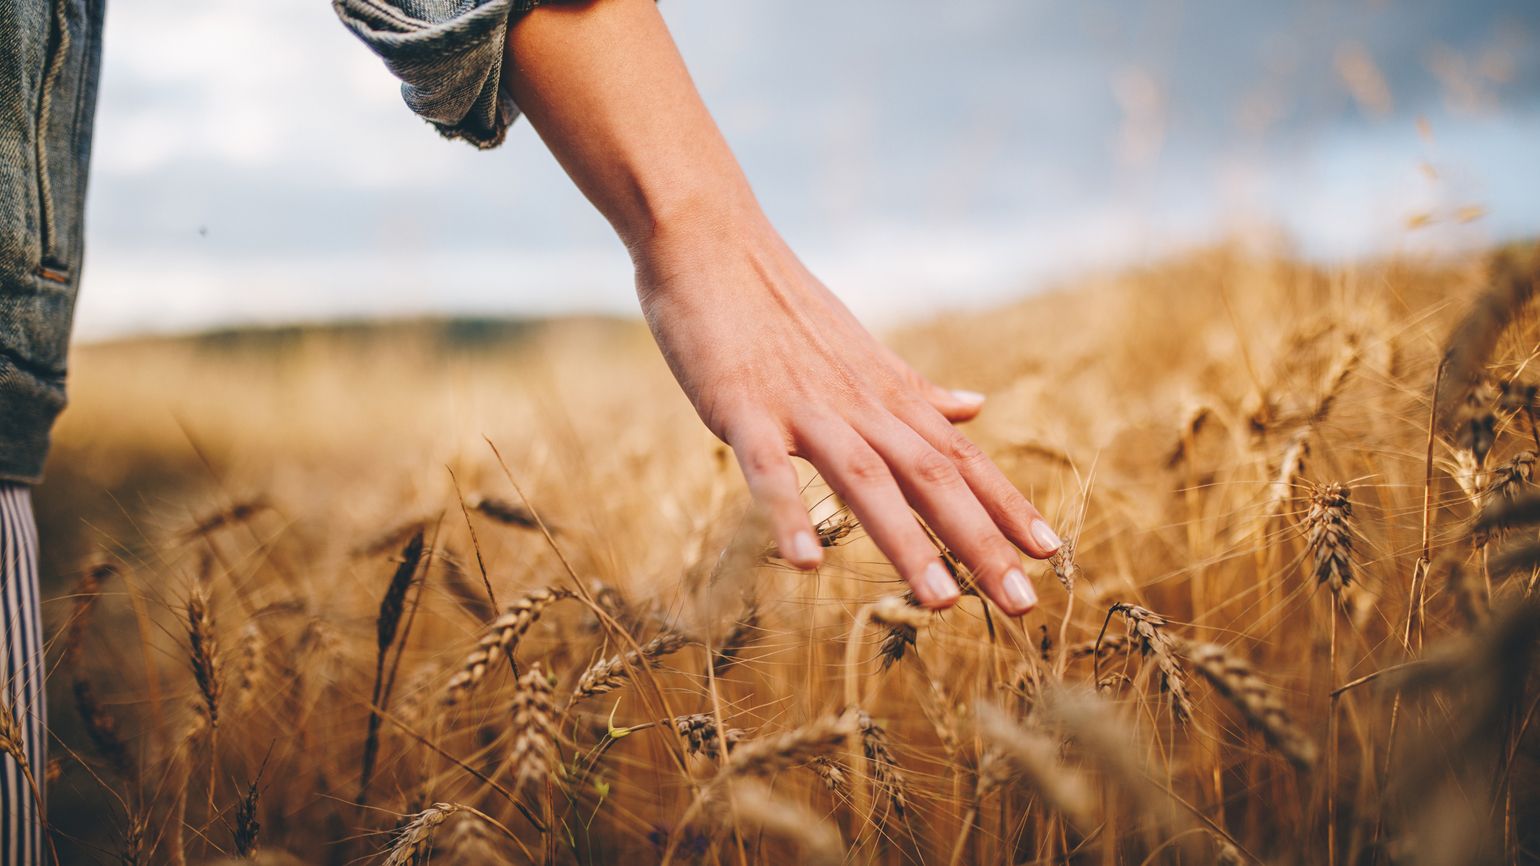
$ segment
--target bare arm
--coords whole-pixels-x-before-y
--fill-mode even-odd
[[[1020,568],[1017,547],[1040,559],[1051,554],[1060,541],[1035,509],[952,423],[975,416],[983,397],[934,387],[878,342],[798,260],[763,215],[735,159],[701,100],[652,0],[593,0],[539,7],[511,27],[503,82],[570,176],[612,224],[632,255],[642,310],[679,383],[708,427],[733,448],[752,492],[770,513],[778,545],[790,562],[807,569],[822,559],[788,454],[808,459],[846,502],[924,605],[945,608],[959,592],[912,513],[917,511],[977,575],[987,595],[1008,613],[1020,615],[1035,605],[1036,595]]]

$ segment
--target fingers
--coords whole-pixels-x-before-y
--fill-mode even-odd
[[[929,538],[914,517],[900,488],[882,457],[844,422],[836,418],[821,422],[815,422],[798,431],[799,452],[817,467],[831,487],[847,504],[870,536],[910,586],[917,600],[926,607],[936,609],[951,606],[961,594],[957,585],[940,560]]]
[[[899,408],[899,419],[913,428],[935,450],[950,460],[993,522],[1015,545],[1034,558],[1047,559],[1063,544],[1061,539],[1040,512],[1010,481],[979,447],[960,431],[916,401],[916,405]]]
[[[766,424],[740,427],[730,442],[752,495],[768,513],[780,555],[796,567],[806,570],[815,568],[822,562],[822,549],[816,538],[805,504],[802,499],[796,472],[789,459],[787,443],[775,426]]]
[[[873,422],[873,429],[862,431],[878,454],[892,467],[897,481],[906,496],[935,532],[975,575],[984,593],[1009,615],[1018,616],[1030,610],[1038,602],[1036,593],[1020,566],[1020,556],[949,457],[936,450],[915,431],[895,417]]]

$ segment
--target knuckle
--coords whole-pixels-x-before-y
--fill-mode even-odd
[[[785,458],[785,453],[765,443],[760,443],[739,450],[740,459],[746,473],[758,476],[770,475],[778,471]]]
[[[1016,564],[1016,556],[1014,548],[997,529],[992,528],[978,532],[971,537],[968,549],[974,552],[973,570],[982,574],[999,575]]]
[[[929,484],[948,484],[954,482],[958,477],[956,470],[952,462],[940,453],[933,450],[926,449],[915,461],[913,465],[913,472],[918,479]]]
[[[993,505],[989,509],[992,516],[1000,526],[1020,530],[1030,524],[1035,512],[1029,501],[1013,486],[1006,482],[1002,482],[996,485],[991,485],[989,492],[993,502],[985,505]]]
[[[882,481],[890,477],[888,468],[884,461],[874,452],[867,450],[862,450],[847,456],[844,462],[845,474],[856,481],[866,483]]]
[[[987,456],[980,447],[965,435],[958,431],[953,431],[948,437],[946,448],[947,453],[954,462],[962,466],[974,466],[988,462]]]

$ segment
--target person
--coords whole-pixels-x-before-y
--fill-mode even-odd
[[[766,509],[780,555],[800,569],[816,569],[823,557],[789,457],[809,460],[856,516],[923,606],[946,608],[961,594],[916,513],[974,574],[984,594],[1008,614],[1020,616],[1037,602],[1018,552],[1045,559],[1062,544],[1050,525],[955,424],[978,414],[984,397],[931,384],[875,339],[800,262],[762,212],[744,175],[697,92],[653,0],[333,0],[338,17],[400,78],[406,104],[448,137],[493,149],[522,112],[587,198],[608,219],[633,260],[640,308],[669,366],[706,426],[733,449],[753,497]],[[5,705],[22,730],[22,754],[33,769],[45,765],[46,723],[31,485],[40,482],[51,423],[65,404],[66,357],[82,252],[81,219],[90,150],[104,0],[0,0],[0,398],[0,572],[3,576]],[[1,782],[0,844],[5,864],[40,863],[42,843],[37,808],[14,754],[6,755]]]

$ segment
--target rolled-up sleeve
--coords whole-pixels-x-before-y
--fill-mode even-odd
[[[540,4],[544,0],[333,0],[333,7],[343,23],[383,59],[388,69],[402,81],[402,94],[408,108],[433,124],[445,137],[463,139],[482,149],[498,146],[519,110],[500,85],[509,21]]]

